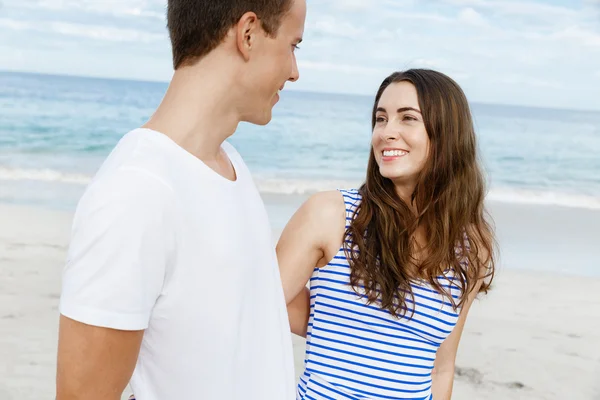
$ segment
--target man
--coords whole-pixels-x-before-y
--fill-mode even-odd
[[[264,206],[241,157],[226,141],[242,121],[266,125],[285,82],[299,79],[294,51],[302,37],[306,12],[306,0],[169,0],[167,13],[175,71],[162,103],[144,126],[126,134],[106,160],[81,199],[74,218],[72,239],[63,279],[57,373],[57,400],[84,399],[119,399],[129,381],[137,400],[194,399],[226,400],[233,399],[280,400],[294,398],[294,375],[290,331],[272,238]]]

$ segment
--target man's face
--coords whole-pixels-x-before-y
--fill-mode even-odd
[[[261,125],[267,124],[271,119],[273,107],[279,99],[279,92],[284,86],[287,81],[293,82],[299,79],[299,73],[295,53],[297,46],[302,40],[306,15],[306,0],[294,0],[289,12],[282,17],[281,24],[275,36],[271,37],[265,34],[256,50],[249,66],[246,81],[250,98],[252,102],[245,119],[249,122]]]

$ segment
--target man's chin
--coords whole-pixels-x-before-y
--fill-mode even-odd
[[[268,124],[272,119],[272,111],[270,108],[269,110],[259,115],[259,114],[254,115],[244,121],[255,125],[263,126]]]

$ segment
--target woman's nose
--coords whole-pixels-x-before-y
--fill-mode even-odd
[[[391,126],[389,124],[386,128],[383,133],[383,138],[384,140],[389,142],[390,141],[397,140],[400,135],[400,133],[397,127]]]

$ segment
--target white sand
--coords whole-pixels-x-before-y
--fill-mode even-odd
[[[454,395],[455,399],[600,399],[600,278],[569,276],[546,272],[525,272],[512,269],[501,269],[492,294],[473,305],[459,350]],[[71,214],[14,206],[0,205],[0,336],[0,400],[33,400],[53,398],[58,319],[57,306],[60,289],[60,278],[69,237]],[[512,252],[504,258],[510,260],[543,258],[557,260],[572,248],[577,252],[571,259],[587,260],[590,268],[599,267],[598,249],[590,248],[599,238],[599,212],[528,206],[497,206],[494,211],[503,243]],[[298,374],[302,365],[303,341],[294,337]],[[510,229],[500,223],[506,220],[519,221],[517,226]],[[565,265],[564,270],[574,272],[579,265]],[[515,210],[526,212],[520,217],[515,217]],[[542,271],[544,261],[533,266]],[[276,231],[281,225],[274,222]]]

